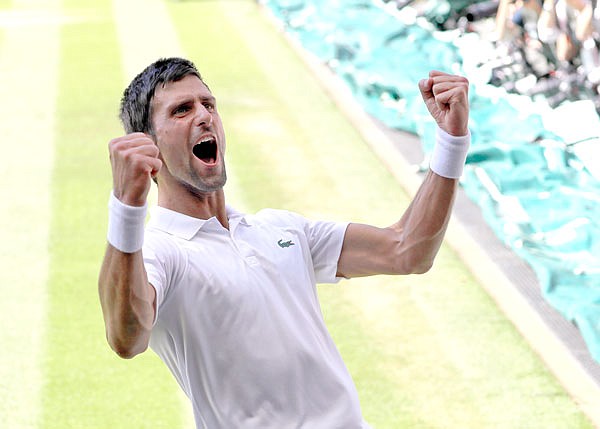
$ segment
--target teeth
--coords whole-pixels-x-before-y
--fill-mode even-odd
[[[203,161],[207,163],[212,163],[216,162],[217,152],[217,146],[215,138],[211,136],[207,136],[200,139],[197,144],[196,143],[192,149],[193,154],[198,158]]]

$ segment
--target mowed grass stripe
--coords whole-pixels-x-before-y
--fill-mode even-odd
[[[64,2],[64,12],[89,17],[89,21],[65,25],[61,32],[61,60],[52,202],[53,212],[50,247],[51,252],[46,349],[44,367],[46,382],[43,392],[43,419],[40,427],[61,429],[70,428],[181,428],[181,407],[176,384],[155,355],[147,353],[131,361],[120,360],[109,348],[106,342],[97,289],[97,276],[105,246],[107,205],[111,182],[107,145],[109,138],[123,134],[117,119],[118,104],[123,88],[123,78],[110,0],[70,0]]]
[[[161,57],[182,56],[183,53],[173,25],[168,15],[165,3],[161,0],[130,0],[126,1],[112,0],[112,8],[118,37],[119,49],[124,75],[123,84],[125,86],[148,65]]]
[[[0,109],[0,144],[4,158],[0,172],[0,199],[3,205],[0,215],[0,291],[0,401],[0,427],[27,429],[37,427],[40,407],[40,392],[44,376],[39,365],[44,352],[45,319],[47,294],[46,285],[48,270],[48,231],[50,220],[50,185],[53,157],[54,117],[58,68],[58,30],[50,14],[60,12],[60,0],[48,0],[41,12],[24,1],[0,2],[0,8],[14,8],[2,10],[0,42]],[[37,23],[27,25],[26,17],[37,12]],[[9,19],[14,16],[24,18],[16,22]],[[40,73],[38,64],[44,64],[44,72]]]
[[[444,246],[433,271],[427,275],[398,278],[381,277],[343,282],[345,287],[321,286],[320,293],[327,322],[359,388],[365,414],[377,428],[453,428],[457,427],[532,428],[589,428],[590,424],[453,253]],[[229,1],[170,4],[186,50],[197,63],[217,97],[228,135],[228,163],[241,173],[240,184],[245,202],[252,209],[270,206],[289,208],[307,214],[387,225],[396,220],[407,201],[406,197],[322,91],[301,63],[260,15],[252,1]]]

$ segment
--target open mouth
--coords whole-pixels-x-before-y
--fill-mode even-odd
[[[207,164],[215,164],[217,157],[217,147],[216,140],[212,139],[208,139],[200,142],[193,147],[193,154],[202,161]]]

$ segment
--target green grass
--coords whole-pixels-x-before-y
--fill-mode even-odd
[[[487,296],[451,250],[444,246],[432,272],[423,276],[362,278],[318,287],[326,322],[357,384],[365,417],[378,429],[391,428],[543,428],[580,429],[592,427],[530,348]],[[123,80],[110,0],[63,0],[64,12],[95,19],[61,27],[61,64],[52,195],[53,220],[51,226],[45,359],[42,364],[45,378],[40,428],[181,428],[184,422],[178,388],[164,365],[151,351],[127,362],[116,357],[106,344],[96,282],[104,249],[108,195],[111,185],[107,141],[123,132],[116,118]],[[398,219],[409,199],[325,94],[301,62],[250,1],[168,2],[183,48],[198,65],[218,99],[228,138],[227,164],[241,191],[231,204],[255,210],[266,206],[292,209],[310,216],[387,225]]]
[[[82,428],[174,428],[180,426],[181,409],[176,385],[166,369],[153,354],[148,353],[132,361],[120,360],[109,348],[105,340],[104,329],[97,291],[97,277],[104,249],[107,211],[106,206],[111,185],[107,146],[109,139],[123,133],[117,119],[118,102],[122,91],[122,79],[118,47],[111,19],[110,2],[73,0],[65,3],[65,8],[84,9],[97,20],[64,26],[61,33],[61,62],[53,187],[53,219],[51,227],[51,248],[46,359],[45,364],[46,383],[43,392],[44,407],[41,427],[49,429]]]

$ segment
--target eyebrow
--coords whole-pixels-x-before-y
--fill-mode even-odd
[[[170,111],[177,107],[193,102],[195,98],[190,96],[186,96],[174,101],[171,103],[167,105],[167,110]],[[216,99],[214,96],[211,95],[207,96],[202,96],[198,98],[203,102],[205,102],[216,103]]]

